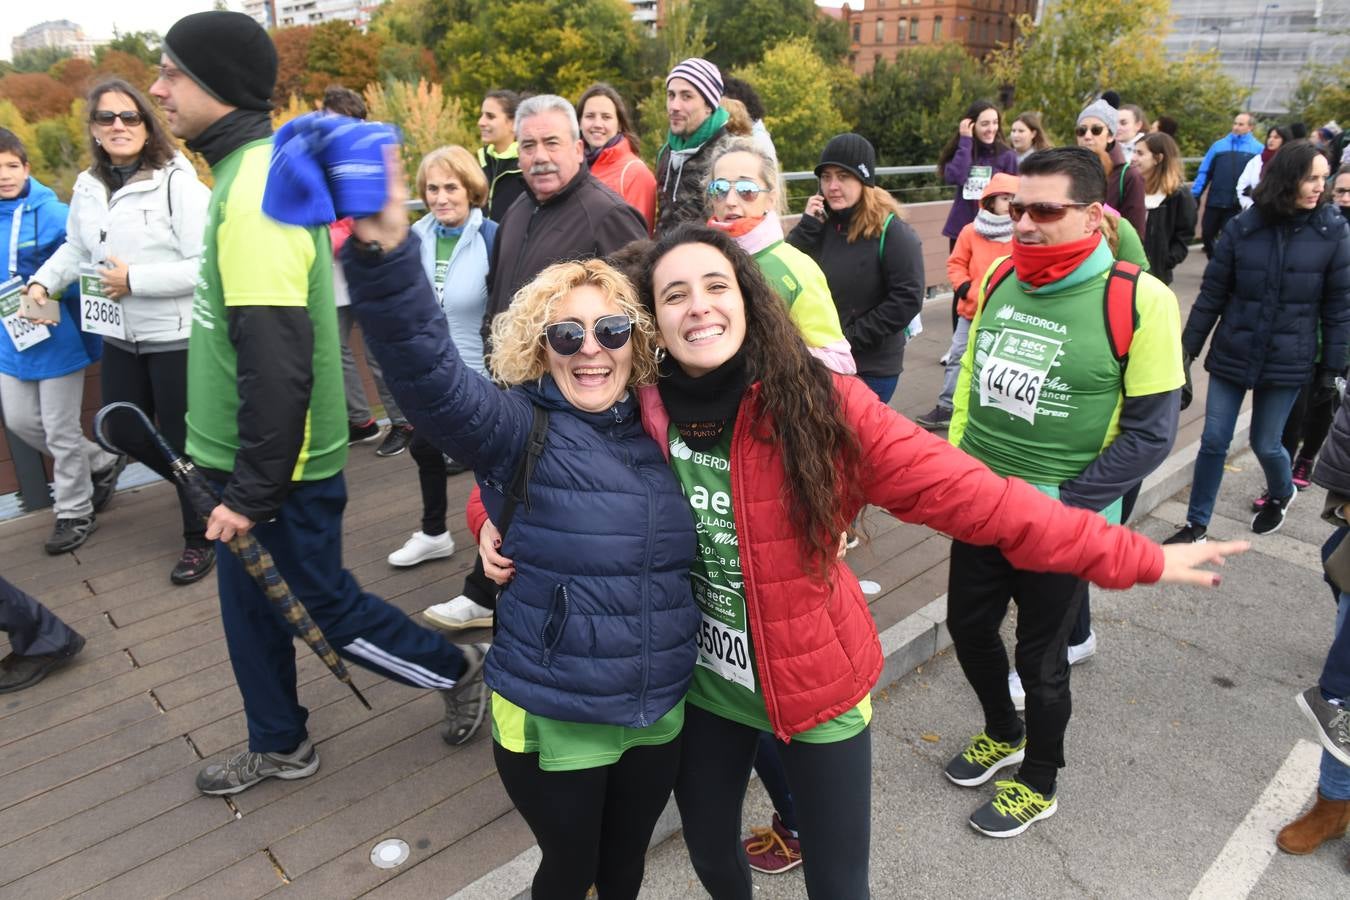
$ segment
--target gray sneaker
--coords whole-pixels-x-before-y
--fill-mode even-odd
[[[1314,685],[1295,697],[1298,706],[1317,728],[1318,737],[1324,748],[1346,766],[1350,766],[1350,707],[1331,703],[1324,698],[1318,685]]]
[[[441,734],[447,744],[458,745],[466,743],[478,730],[484,718],[487,702],[487,690],[482,671],[489,645],[485,643],[461,645],[466,660],[466,668],[454,687],[440,691],[445,707],[445,721]]]
[[[289,780],[307,777],[318,771],[320,763],[317,751],[309,739],[305,739],[292,754],[244,751],[222,763],[211,763],[201,770],[196,779],[196,786],[204,795],[229,795],[241,792],[268,778],[274,777]]]

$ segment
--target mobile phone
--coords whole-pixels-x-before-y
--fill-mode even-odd
[[[49,296],[45,305],[40,305],[28,295],[26,291],[20,294],[20,300],[19,313],[20,317],[31,320],[41,320],[57,322],[61,322],[61,305],[59,301]]]

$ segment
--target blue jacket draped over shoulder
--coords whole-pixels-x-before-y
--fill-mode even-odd
[[[548,439],[528,487],[528,502],[518,506],[502,550],[515,564],[515,577],[498,602],[498,631],[484,671],[493,690],[534,714],[569,721],[644,727],[658,720],[684,696],[696,661],[695,634],[700,617],[692,597],[688,572],[697,548],[689,506],[658,445],[643,432],[633,394],[601,413],[584,413],[568,403],[551,377],[503,391],[462,363],[423,271],[418,238],[413,234],[401,246],[374,263],[348,245],[343,258],[356,316],[398,402],[421,436],[475,470],[489,515],[499,517],[508,484],[525,449],[536,403],[550,411]]]

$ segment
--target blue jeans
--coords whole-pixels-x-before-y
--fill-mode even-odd
[[[945,409],[952,409],[954,404],[954,396],[960,371],[962,359],[968,344],[971,320],[959,316],[948,353],[948,362],[945,367],[943,387],[937,401],[938,406]]]
[[[1328,690],[1327,671],[1337,664],[1341,678],[1350,678],[1350,628],[1346,625],[1350,617],[1350,594],[1341,593],[1336,624],[1336,634],[1329,652],[1321,683],[1323,690]],[[1324,797],[1331,800],[1350,800],[1350,768],[1324,750],[1322,756],[1319,783],[1319,790]],[[1348,693],[1339,693],[1341,697],[1350,696]]]
[[[857,376],[878,396],[883,403],[889,403],[898,385],[899,374],[890,376],[875,376],[861,375]]]
[[[1240,384],[1212,375],[1208,385],[1204,428],[1195,465],[1187,518],[1188,524],[1208,526],[1223,476],[1225,462],[1246,388]],[[1291,477],[1291,461],[1281,442],[1283,428],[1301,388],[1296,386],[1257,388],[1253,390],[1253,401],[1250,444],[1265,474],[1268,489],[1272,497],[1287,498],[1295,492]]]

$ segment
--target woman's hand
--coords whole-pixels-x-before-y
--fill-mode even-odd
[[[386,202],[381,211],[371,216],[354,219],[352,235],[364,244],[377,243],[386,252],[392,251],[406,239],[409,231],[409,221],[405,206],[409,193],[398,145],[385,145],[386,191]]]
[[[1163,545],[1162,549],[1164,554],[1164,568],[1159,581],[1163,582],[1215,587],[1222,583],[1221,575],[1198,567],[1206,564],[1223,565],[1226,557],[1246,552],[1250,547],[1249,541],[1233,541],[1221,542],[1209,541],[1204,543]]]
[[[958,130],[959,136],[966,137],[973,137],[973,120],[969,118],[963,118],[958,125]]]
[[[823,221],[826,217],[824,197],[818,193],[808,198],[804,210],[804,215],[812,216]]]
[[[107,259],[107,267],[100,270],[99,274],[106,296],[111,299],[118,300],[130,293],[129,286],[129,266],[116,257],[110,255]]]
[[[27,287],[26,292],[28,299],[40,308],[45,306],[51,298],[45,286],[36,282],[32,282]],[[55,319],[38,319],[25,316],[25,318],[37,325],[54,326],[58,324]]]
[[[509,583],[514,576],[514,568],[513,561],[501,555],[498,551],[501,545],[501,534],[491,520],[485,520],[479,534],[479,549],[485,575],[501,587]]]

